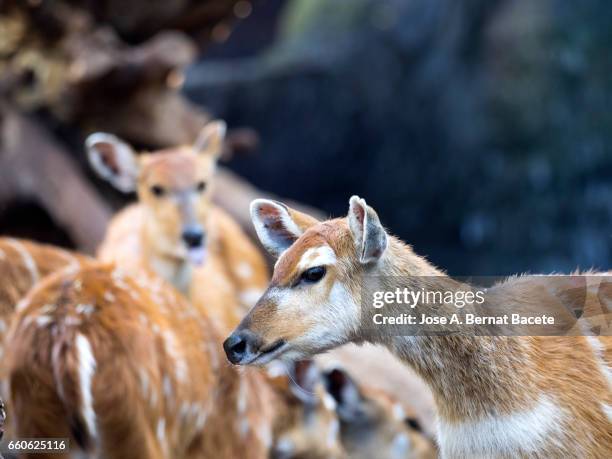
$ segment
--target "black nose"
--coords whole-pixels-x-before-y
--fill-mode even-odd
[[[198,228],[189,228],[184,230],[182,234],[182,238],[185,243],[189,248],[193,248],[201,246],[203,241],[204,235],[203,231]]]
[[[249,357],[254,355],[257,351],[259,347],[259,341],[254,333],[245,330],[235,332],[227,338],[223,344],[223,347],[230,362],[234,364],[240,364],[246,361]]]

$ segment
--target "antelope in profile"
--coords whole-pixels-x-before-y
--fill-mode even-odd
[[[105,133],[93,133],[85,141],[90,164],[97,173],[122,192],[137,191],[138,203],[129,206],[113,218],[98,254],[101,260],[116,262],[130,272],[137,273],[145,269],[154,272],[188,295],[193,302],[204,302],[220,323],[235,325],[239,317],[251,307],[267,284],[268,272],[262,256],[237,224],[223,211],[211,203],[211,196],[217,159],[222,150],[226,127],[224,121],[213,121],[204,126],[195,144],[137,155],[129,145],[113,135]],[[239,315],[227,310],[227,304],[237,304]],[[213,298],[209,294],[211,288],[217,290]]]
[[[89,262],[76,269],[62,270],[42,280],[27,295],[14,319],[7,338],[12,345],[6,349],[3,367],[8,380],[11,428],[17,438],[70,437],[71,446],[93,457],[118,458],[266,458],[272,445],[272,431],[278,398],[259,370],[240,372],[224,363],[219,334],[203,310],[197,309],[157,276],[130,277],[111,265]]]
[[[344,218],[320,222],[275,201],[257,200],[252,203],[251,214],[259,237],[268,250],[279,257],[268,289],[223,345],[231,363],[261,365],[278,358],[293,360],[308,357],[349,342],[369,341],[383,345],[414,369],[429,385],[434,395],[438,413],[438,443],[443,457],[593,457],[601,458],[612,457],[612,342],[609,336],[578,336],[566,337],[512,336],[482,337],[462,335],[440,336],[398,336],[365,330],[361,317],[369,312],[362,303],[362,287],[366,275],[377,291],[392,291],[409,287],[403,283],[409,278],[413,289],[435,288],[453,292],[463,287],[414,252],[412,248],[386,232],[374,210],[361,198],[355,196],[350,199],[348,215]],[[539,288],[532,288],[529,279],[517,277],[488,289],[489,306],[508,310],[521,309],[523,301],[542,302],[551,301]]]

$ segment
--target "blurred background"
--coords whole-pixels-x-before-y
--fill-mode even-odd
[[[608,269],[612,264],[612,38],[612,4],[601,0],[570,2],[558,0],[258,0],[6,1],[0,5],[0,233],[17,235],[92,252],[102,236],[109,217],[130,199],[95,178],[86,164],[82,143],[88,133],[99,130],[116,133],[139,148],[153,149],[190,142],[207,118],[223,117],[231,127],[218,200],[248,228],[245,198],[261,190],[317,208],[325,215],[344,216],[352,193],[367,198],[387,227],[436,264],[457,275],[498,275],[519,272],[567,272],[578,267]]]

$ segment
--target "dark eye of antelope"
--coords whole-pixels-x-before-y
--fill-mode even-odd
[[[206,188],[206,182],[202,181],[199,181],[196,186],[196,190],[199,192],[203,192]]]
[[[326,272],[326,268],[323,266],[316,266],[318,267],[313,267],[306,270],[300,275],[300,280],[307,283],[315,283],[321,280],[325,276]]]
[[[152,185],[150,189],[151,192],[154,196],[159,197],[163,196],[165,194],[165,190],[162,186],[158,185]]]

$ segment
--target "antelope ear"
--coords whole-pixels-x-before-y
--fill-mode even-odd
[[[335,368],[324,374],[324,381],[327,392],[333,397],[337,405],[337,412],[341,420],[348,422],[353,421],[363,416],[362,403],[363,405],[363,398],[356,383],[353,380],[343,369]]]
[[[278,257],[286,250],[310,227],[318,223],[318,220],[310,216],[290,208],[280,202],[263,199],[256,199],[251,204],[250,208],[251,218],[260,241],[269,252]]]
[[[193,148],[196,153],[200,153],[213,155],[216,159],[223,152],[223,144],[225,137],[227,128],[225,122],[221,120],[215,120],[208,123],[203,127],[194,143]]]
[[[97,132],[88,136],[85,142],[89,163],[96,173],[102,178],[108,181],[116,188],[121,191],[126,193],[136,191],[139,168],[137,156],[131,146],[112,134]]]
[[[352,196],[349,202],[348,223],[356,246],[359,251],[359,259],[362,264],[367,264],[377,261],[383,254],[387,246],[387,235],[381,224],[377,214],[371,207],[367,205],[365,200],[356,196]]]

